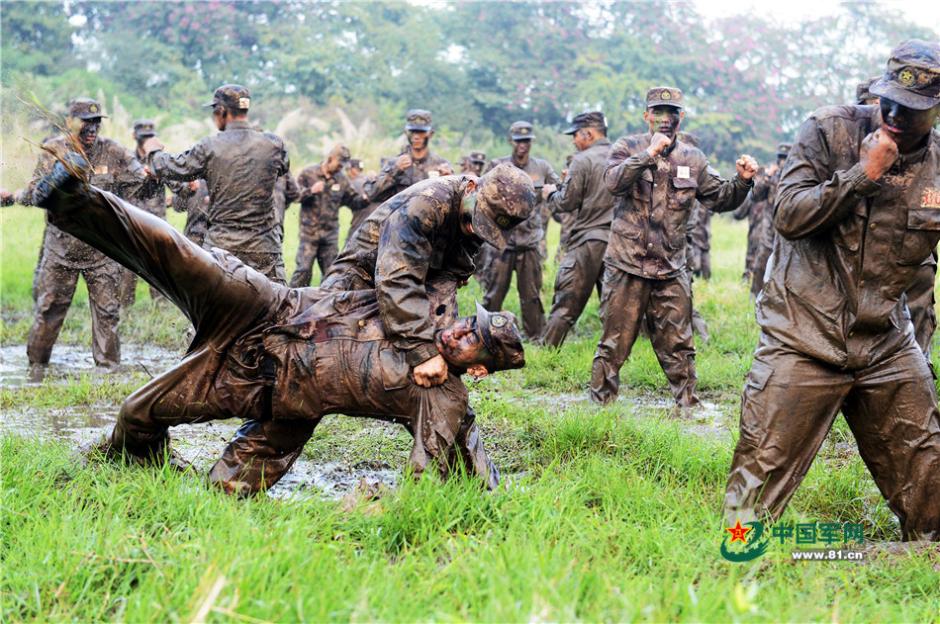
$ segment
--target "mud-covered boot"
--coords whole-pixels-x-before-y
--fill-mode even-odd
[[[69,193],[76,189],[80,183],[87,179],[90,166],[87,160],[77,152],[69,152],[61,160],[57,160],[50,172],[39,179],[33,189],[31,201],[33,205],[45,208],[50,208],[52,204],[52,199],[56,191]]]

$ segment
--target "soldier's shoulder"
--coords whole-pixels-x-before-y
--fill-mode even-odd
[[[117,153],[132,153],[128,149],[113,139],[105,137],[99,137],[98,140],[102,148],[108,152]]]
[[[645,134],[634,134],[621,136],[612,147],[619,150],[638,151],[647,147],[649,143],[649,135],[644,133]]]
[[[872,119],[877,110],[876,106],[866,105],[831,105],[818,108],[810,114],[809,118],[819,124],[846,122],[866,122]]]
[[[430,152],[428,160],[429,162],[435,165],[445,164],[449,164],[449,161],[445,158],[433,152]]]
[[[278,135],[269,131],[265,131],[261,133],[265,138],[274,143],[282,147],[284,143],[282,138]]]
[[[48,148],[57,148],[66,146],[68,143],[65,135],[59,135],[48,138],[43,141],[41,145]]]
[[[694,160],[707,161],[707,158],[701,149],[689,143],[685,143],[680,140],[677,145],[678,149],[678,156],[685,160]]]

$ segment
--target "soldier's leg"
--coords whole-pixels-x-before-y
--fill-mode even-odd
[[[853,383],[853,374],[835,370],[813,359],[783,347],[763,334],[743,390],[740,423],[740,437],[734,452],[724,499],[725,519],[733,524],[737,517],[744,521],[769,515],[773,519],[779,518],[810,467]]]
[[[493,249],[490,245],[485,244],[480,247],[474,259],[475,270],[474,274],[484,294],[488,290],[490,282],[489,276],[491,257]]]
[[[487,454],[482,441],[481,432],[475,422],[475,413],[472,408],[468,407],[466,415],[458,431],[450,454],[449,465],[453,467],[458,459],[468,474],[472,474],[481,479],[487,489],[492,490],[498,486],[500,477],[498,469]]]
[[[246,496],[271,487],[278,482],[296,461],[320,420],[320,418],[308,420],[248,420],[238,430],[225,449],[221,458],[214,464],[209,473],[209,481],[231,494]]]
[[[317,261],[321,273],[321,277],[326,274],[338,255],[338,232],[332,232],[321,239],[317,255]]]
[[[538,250],[526,249],[516,253],[515,262],[517,285],[523,322],[523,328],[526,335],[531,341],[540,337],[544,328],[545,320],[544,310],[541,299],[541,291],[543,270],[542,265],[543,258]]]
[[[616,399],[620,383],[620,370],[630,353],[638,335],[639,327],[649,300],[651,287],[649,280],[637,277],[607,265],[604,274],[603,296],[601,300],[601,317],[603,324],[603,333],[597,347],[593,361],[590,391],[592,400],[601,404],[608,404]]]
[[[934,295],[937,268],[935,259],[931,258],[929,262],[922,265],[915,274],[914,281],[906,293],[912,322],[914,326],[916,341],[929,360],[931,349],[931,345],[937,324]]]
[[[557,347],[563,343],[567,334],[580,316],[596,285],[600,295],[604,253],[607,244],[602,241],[589,241],[567,251],[557,271],[552,307],[544,334],[543,344]]]
[[[860,453],[889,506],[900,520],[904,540],[925,540],[940,541],[940,417],[933,377],[919,347],[913,343],[900,353],[856,376],[857,381],[842,410],[857,441]]]
[[[79,270],[66,267],[57,262],[46,252],[37,271],[38,276],[34,312],[34,321],[29,333],[27,344],[27,353],[29,364],[45,365],[49,362],[52,350],[60,331],[73,297],[79,274]]]
[[[39,284],[40,278],[40,271],[43,261],[45,245],[40,247],[39,254],[34,272],[31,289],[32,298],[35,304],[38,297]]]
[[[701,258],[701,276],[703,280],[710,280],[712,272],[711,269],[710,252],[709,248],[702,251]]]
[[[302,225],[299,243],[295,258],[295,268],[290,280],[290,287],[306,287],[311,285],[313,263],[317,256],[318,248],[318,239],[304,231]]]
[[[677,405],[684,407],[692,406],[699,403],[695,390],[696,380],[695,361],[695,353],[692,330],[692,311],[691,283],[689,273],[685,272],[674,279],[653,281],[649,304],[645,313],[652,329],[650,337],[654,351],[667,378]]]
[[[118,297],[120,280],[128,271],[113,261],[109,261],[103,265],[82,271],[88,290],[88,295],[92,318],[92,350],[95,363],[100,366],[115,366],[120,363],[120,345],[118,331],[121,307]]]
[[[118,292],[118,297],[121,307],[125,309],[131,308],[134,304],[136,300],[136,292],[137,276],[130,270],[122,268],[120,272]]]
[[[515,251],[507,249],[500,251],[495,249],[491,251],[487,281],[488,285],[483,297],[482,306],[490,311],[497,311],[501,309],[510,285],[515,262]]]

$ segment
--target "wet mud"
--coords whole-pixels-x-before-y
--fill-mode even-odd
[[[122,364],[115,370],[107,374],[127,377],[134,373],[143,373],[149,376],[155,376],[169,369],[182,359],[183,352],[149,345],[122,344]],[[97,369],[92,357],[90,345],[56,344],[45,376],[46,382],[66,382],[70,378],[85,374],[105,374]],[[0,387],[12,387],[30,384],[28,363],[25,344],[0,346]]]

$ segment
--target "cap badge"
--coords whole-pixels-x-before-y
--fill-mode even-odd
[[[250,108],[250,98],[244,97],[240,97],[238,100],[238,108],[246,110]]]
[[[905,69],[898,73],[898,81],[901,85],[905,87],[909,87],[913,85],[915,81],[915,75],[911,69]]]
[[[661,92],[661,96],[660,96],[662,100],[669,100],[673,97],[672,96],[670,92],[666,90],[665,90]]]
[[[96,104],[92,104],[90,105],[89,106],[89,112],[95,113],[98,112],[98,107]]]
[[[490,323],[493,327],[498,328],[504,327],[507,323],[506,317],[501,315],[491,315]]]
[[[502,228],[508,228],[511,222],[509,218],[505,215],[499,215],[495,220],[498,225]]]

